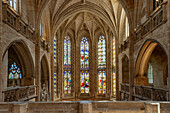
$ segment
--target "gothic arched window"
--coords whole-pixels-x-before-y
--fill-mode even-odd
[[[9,69],[8,82],[8,86],[20,86],[21,81],[22,77],[21,68],[20,70],[19,66],[16,66],[18,65],[14,62],[10,65]]]
[[[70,94],[71,92],[71,44],[70,37],[68,36],[66,36],[64,40],[64,94]]]
[[[56,82],[57,84],[57,75],[56,77],[57,74],[55,68],[56,70],[55,66],[56,68],[56,63],[57,59],[56,61],[57,53],[56,49],[57,47],[57,40],[55,35],[54,40],[54,93],[56,96],[56,90],[57,86]]]
[[[112,67],[113,71],[113,94],[115,97],[116,93],[116,48],[115,43],[116,45],[115,41],[115,37],[113,37],[113,53],[112,51],[113,55],[112,57],[113,59],[113,65]]]
[[[153,84],[153,69],[151,64],[149,62],[149,65],[147,71],[147,75],[149,84]]]
[[[18,0],[7,0],[7,2],[16,12],[18,9]]]
[[[98,43],[98,94],[105,94],[106,92],[106,42],[104,36],[100,36]]]
[[[80,87],[81,93],[89,93],[89,45],[88,41],[86,37],[83,37],[81,41],[80,48],[80,56],[81,54],[80,59],[80,81],[81,89]]]
[[[9,69],[9,79],[21,79],[22,77],[20,68],[17,66],[15,62],[14,62]]]

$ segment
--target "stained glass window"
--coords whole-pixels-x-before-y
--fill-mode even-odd
[[[83,37],[80,44],[80,71],[81,69],[80,74],[80,83],[81,89],[80,87],[81,93],[89,93],[89,45],[88,41],[86,37]]]
[[[81,93],[89,93],[89,71],[81,71],[81,81],[80,79],[81,83],[80,81],[81,89]]]
[[[102,36],[99,38],[98,45],[98,68],[101,69],[107,68],[106,67],[106,42],[104,36]]]
[[[106,42],[104,36],[100,36],[98,43],[98,94],[105,94],[106,92],[106,69],[105,71],[106,67]]]
[[[116,94],[116,75],[115,71],[116,63],[116,48],[115,43],[116,45],[115,41],[115,37],[113,37],[113,57],[112,55],[113,59],[113,93],[114,97]]]
[[[9,69],[9,79],[21,79],[22,77],[21,71],[19,67],[17,66],[15,62],[14,62]]]
[[[71,68],[71,44],[70,39],[67,35],[64,40],[64,68],[68,69]]]
[[[57,45],[56,39],[56,35],[54,38],[54,61],[56,64],[56,43]]]
[[[87,38],[83,37],[81,43],[80,53],[81,55],[81,62],[80,60],[81,64],[81,69],[88,69],[89,67],[89,44]]]
[[[115,45],[115,37],[113,37],[113,65],[115,68],[116,64],[116,51],[115,48],[116,50]]]
[[[56,66],[57,59],[56,56],[57,58],[57,54],[56,47],[57,49],[57,44],[56,35],[54,38],[54,67]],[[57,92],[56,94],[57,84],[57,74],[55,69],[57,68],[54,68],[54,95],[56,96]],[[41,27],[40,26],[40,28],[41,28]]]
[[[113,93],[114,97],[116,94],[116,74],[117,73],[113,72]]]
[[[70,37],[68,36],[66,36],[64,40],[64,71],[65,69],[64,74],[64,94],[70,94],[71,92],[71,44]]]
[[[106,92],[106,71],[99,71],[98,74],[99,74],[98,78],[99,76],[98,81],[99,79],[98,83],[99,81],[98,89],[98,93],[101,94],[105,94]]]
[[[149,62],[149,65],[147,71],[147,75],[149,84],[153,84],[153,69],[151,64]]]
[[[71,92],[71,71],[64,71],[64,93],[66,94],[70,94]]]
[[[56,96],[56,72],[54,72],[54,93]]]

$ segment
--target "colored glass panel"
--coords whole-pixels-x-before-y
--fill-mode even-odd
[[[89,93],[89,71],[81,71],[80,74],[81,77],[80,82],[81,90],[80,88],[81,92],[82,93]]]
[[[67,69],[71,68],[71,42],[69,37],[67,35],[64,40],[64,68]]]
[[[54,72],[54,93],[56,96],[56,72]]]
[[[116,52],[115,41],[115,37],[113,37],[113,65],[115,68],[116,64]]]
[[[83,37],[80,45],[80,54],[81,56],[80,61],[81,69],[89,69],[89,44],[87,38]]]
[[[14,62],[9,69],[9,79],[21,79],[22,77],[21,71],[19,67],[18,68],[15,62]]]
[[[116,94],[116,74],[117,73],[113,72],[113,93],[114,97]]]
[[[57,42],[56,41],[56,37],[54,37],[54,61],[56,64],[56,46]]]
[[[70,94],[71,92],[71,71],[64,71],[64,93],[66,94]]]
[[[106,71],[99,71],[98,74],[98,78],[99,76],[98,80],[99,84],[98,87],[98,93],[101,94],[106,94]]]
[[[116,64],[116,48],[115,43],[116,45],[115,41],[115,37],[113,37],[113,70],[114,68],[113,73],[113,94],[115,97],[116,93],[116,74],[114,70],[115,70]]]
[[[106,42],[104,36],[102,36],[99,38],[98,45],[98,68],[101,69],[107,68],[106,67]]]

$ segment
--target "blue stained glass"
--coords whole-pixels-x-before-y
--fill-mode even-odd
[[[18,68],[15,62],[11,65],[11,68],[9,68],[9,79],[19,79],[20,78],[21,80],[22,76],[19,66]]]
[[[87,38],[83,37],[81,41],[80,48],[80,54],[81,56],[80,61],[81,69],[89,69],[89,44]]]
[[[56,64],[56,56],[57,54],[56,51],[57,53],[56,48],[56,43],[57,45],[56,41],[56,37],[54,37],[54,61]]]

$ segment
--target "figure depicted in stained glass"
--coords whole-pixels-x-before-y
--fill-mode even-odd
[[[81,45],[80,49],[81,61],[80,59],[81,65],[81,69],[88,69],[89,67],[89,44],[87,38],[83,37],[81,43],[80,47]]]
[[[87,38],[83,37],[81,41],[80,48],[80,70],[81,68],[80,75],[80,83],[81,89],[80,87],[81,93],[89,93],[89,44]]]
[[[101,94],[105,94],[106,92],[106,71],[99,71],[98,74],[99,79],[98,77],[99,82],[98,80],[99,84],[98,82],[99,85],[98,86],[98,93]]]
[[[98,94],[105,94],[106,92],[106,69],[105,71],[106,67],[106,42],[104,36],[100,36],[98,43]]]
[[[98,45],[98,68],[101,69],[107,68],[106,67],[106,42],[104,36],[102,36],[99,38]]]
[[[64,71],[64,93],[66,94],[70,94],[71,92],[71,71]]]
[[[81,81],[80,79],[81,83],[80,81],[81,89],[81,93],[89,93],[89,71],[81,71]]]

